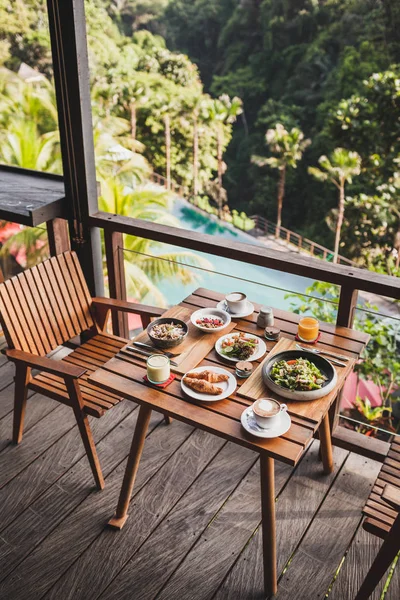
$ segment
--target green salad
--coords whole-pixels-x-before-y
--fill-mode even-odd
[[[276,384],[293,391],[308,391],[320,389],[328,378],[316,367],[316,365],[307,359],[303,358],[288,360],[290,361],[280,360],[274,364],[270,372],[270,377]]]

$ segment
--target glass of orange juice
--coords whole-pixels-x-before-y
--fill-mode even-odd
[[[318,337],[319,333],[319,324],[318,320],[312,317],[304,317],[300,319],[298,326],[298,336],[301,341],[310,343],[315,341]]]

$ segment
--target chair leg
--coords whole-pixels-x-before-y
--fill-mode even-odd
[[[87,416],[84,410],[84,405],[78,380],[70,378],[65,378],[66,385],[82,439],[91,468],[93,473],[97,488],[101,490],[104,488],[104,481],[95,445]]]
[[[355,599],[353,600],[367,600],[371,595],[378,584],[394,560],[400,548],[400,515],[399,515],[387,535],[380,549],[361,586]]]
[[[170,425],[172,422],[172,420],[170,416],[165,414],[164,417],[164,421],[166,425]]]
[[[24,421],[26,406],[28,389],[27,388],[30,378],[31,369],[23,364],[17,364],[16,367],[15,383],[14,402],[13,427],[13,442],[18,445],[21,441],[23,436]]]
[[[78,426],[90,465],[93,473],[97,488],[101,491],[105,485],[95,445],[87,416],[81,409],[74,409],[74,411]]]

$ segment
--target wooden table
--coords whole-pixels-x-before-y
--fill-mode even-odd
[[[238,395],[239,387],[234,395],[225,400],[212,403],[196,403],[188,401],[182,394],[179,375],[164,391],[144,384],[143,377],[146,372],[146,363],[138,358],[119,355],[112,359],[90,377],[91,382],[106,390],[119,394],[139,404],[140,408],[115,516],[108,522],[113,528],[121,529],[126,521],[128,508],[152,410],[155,410],[255,451],[260,454],[260,467],[265,594],[269,596],[277,592],[275,521],[274,459],[295,466],[318,431],[321,445],[321,457],[325,473],[332,472],[333,465],[329,418],[340,389],[319,400],[311,402],[287,402],[292,424],[288,432],[278,438],[265,440],[250,435],[241,427],[240,418],[243,410],[253,402]],[[344,368],[341,387],[368,340],[367,334],[321,322],[321,337],[317,347],[349,356],[348,366]],[[224,296],[204,289],[198,289],[180,304],[191,309],[214,306]],[[281,328],[282,336],[293,340],[296,333],[299,316],[285,311],[274,309],[275,324]],[[258,305],[254,314],[244,319],[237,319],[236,331],[263,335],[263,331],[256,325]],[[226,364],[213,349],[199,365],[204,366],[222,364],[234,372],[234,363]],[[274,348],[275,342],[267,342],[268,350]],[[238,387],[242,384],[238,378]]]

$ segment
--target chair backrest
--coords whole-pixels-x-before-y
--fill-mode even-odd
[[[74,252],[69,251],[49,259],[0,284],[0,321],[9,347],[17,349],[37,355],[44,356],[61,344],[95,325],[90,311],[91,297],[77,257]]]

